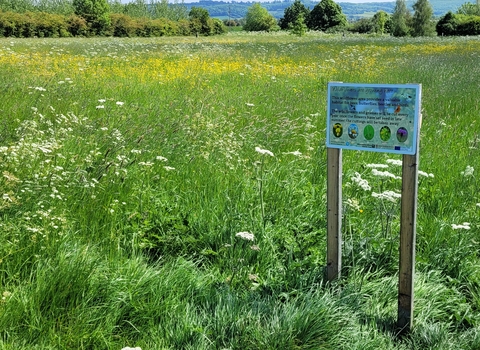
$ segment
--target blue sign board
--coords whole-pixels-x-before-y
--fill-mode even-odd
[[[417,151],[420,119],[421,91],[421,84],[361,84],[335,83],[328,83],[327,112],[327,147],[414,155]]]

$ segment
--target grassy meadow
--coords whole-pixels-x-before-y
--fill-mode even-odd
[[[119,349],[127,346],[154,349],[480,349],[480,202],[478,172],[480,168],[480,38],[403,38],[356,36],[231,33],[222,37],[166,38],[0,39],[0,349]],[[396,330],[400,200],[379,194],[401,191],[401,156],[385,153],[345,151],[343,155],[343,267],[341,280],[328,284],[324,277],[326,254],[326,88],[329,81],[368,83],[421,83],[423,95],[418,197],[414,329],[401,339]]]

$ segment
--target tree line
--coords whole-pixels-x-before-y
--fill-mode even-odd
[[[392,15],[382,10],[376,13],[370,18],[365,18],[349,23],[340,5],[332,0],[322,0],[311,10],[305,6],[301,0],[295,0],[284,12],[284,16],[276,23],[262,6],[258,3],[251,6],[247,12],[244,30],[290,30],[293,34],[303,35],[308,30],[318,30],[328,32],[346,32],[388,34],[399,37],[409,36],[460,35],[480,35],[480,0],[475,4],[468,2],[462,5],[455,14],[450,12],[439,18],[435,18],[431,3],[427,0],[417,0],[413,5],[413,15],[409,10],[405,0],[397,0]]]
[[[223,20],[211,18],[207,9],[193,6],[188,10],[184,3],[177,0],[173,3],[163,0],[138,0],[125,4],[117,0],[0,0],[0,36],[31,37],[104,36],[120,36],[207,35],[221,34],[227,32],[227,26],[240,26],[247,31],[267,31],[286,30],[298,35],[303,35],[309,30],[332,32],[346,32],[388,34],[396,36],[469,35],[480,35],[480,5],[478,0],[476,4],[468,2],[462,5],[456,13],[449,12],[440,18],[434,18],[432,4],[427,0],[416,0],[413,6],[413,14],[409,11],[405,0],[397,0],[392,14],[380,10],[371,17],[349,22],[340,5],[332,0],[321,0],[310,11],[301,0],[296,0],[284,10],[284,16],[278,20],[264,7],[259,3],[253,3],[248,9],[245,17],[240,20]]]
[[[227,29],[222,21],[211,17],[206,9],[194,7],[189,10],[183,3],[176,0],[173,4],[166,0],[152,0],[148,3],[144,0],[138,0],[125,4],[117,0],[0,0],[0,37],[34,37],[113,36],[124,37],[137,36],[150,37],[157,36],[198,35],[212,35],[225,33]]]

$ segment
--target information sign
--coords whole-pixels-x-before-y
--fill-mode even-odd
[[[421,94],[421,84],[359,84],[337,83],[328,83],[327,112],[327,147],[334,148],[342,148],[412,155],[417,152],[417,142],[420,116]]]

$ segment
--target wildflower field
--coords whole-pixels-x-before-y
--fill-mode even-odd
[[[0,39],[0,349],[119,349],[126,346],[157,349],[480,349],[480,199],[477,172],[480,167],[480,38],[402,38],[311,34],[301,37],[284,34],[231,34],[220,37],[170,38]],[[341,279],[333,283],[325,282],[326,240],[326,90],[328,81],[393,84],[421,83],[423,93],[418,196],[414,326],[409,335],[396,337],[401,156],[386,153],[343,151],[343,267]]]

